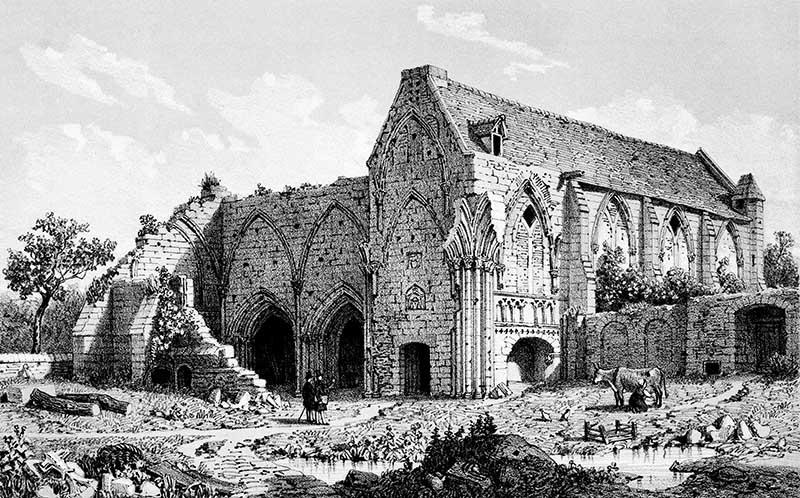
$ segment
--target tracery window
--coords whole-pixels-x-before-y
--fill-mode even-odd
[[[529,205],[519,217],[512,233],[509,262],[512,264],[506,270],[506,287],[515,292],[533,294],[547,294],[551,293],[550,284],[550,259],[547,239],[542,223],[533,207]]]
[[[721,261],[725,260],[728,262],[725,266],[727,272],[738,276],[738,266],[736,245],[730,230],[725,225],[721,229],[720,239],[717,244],[716,253],[716,263],[715,268],[719,265]]]
[[[623,261],[622,266],[627,268],[630,264],[630,255],[631,251],[630,236],[628,222],[623,214],[617,198],[613,198],[607,204],[601,213],[597,229],[597,247],[595,248],[598,254],[602,254],[605,245],[612,249],[619,248],[622,250]]]
[[[662,247],[662,271],[666,273],[669,270],[673,268],[680,268],[689,271],[689,255],[687,237],[683,224],[680,217],[677,213],[673,213],[663,234]]]

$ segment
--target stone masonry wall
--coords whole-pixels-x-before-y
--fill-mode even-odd
[[[467,192],[462,180],[471,176],[464,158],[465,150],[440,101],[436,88],[447,77],[443,71],[427,67],[403,71],[399,90],[369,162],[371,188],[370,229],[370,262],[375,276],[374,319],[368,340],[372,360],[370,376],[375,392],[384,395],[401,393],[408,388],[405,377],[406,365],[401,365],[401,348],[410,343],[422,343],[430,350],[431,393],[451,395],[453,359],[451,344],[455,323],[456,302],[451,285],[451,277],[442,247],[454,218],[453,203]]]
[[[327,319],[343,306],[352,304],[363,314],[365,294],[365,268],[362,255],[368,236],[368,186],[366,177],[354,178],[341,178],[331,185],[302,187],[250,196],[225,203],[221,209],[224,221],[223,244],[224,249],[222,281],[227,285],[223,305],[224,341],[236,346],[240,359],[257,360],[246,351],[261,322],[271,314],[278,314],[290,322],[297,357],[295,377],[299,380],[306,370],[324,370],[324,356],[336,355],[337,351],[326,351],[325,344],[338,342],[325,340],[326,336],[338,334],[341,330],[327,330]]]
[[[707,363],[714,362],[718,364],[723,374],[728,374],[737,370],[737,345],[742,339],[742,313],[757,307],[772,306],[783,310],[785,315],[784,329],[786,334],[786,355],[800,356],[800,292],[796,289],[771,289],[753,294],[732,294],[709,296],[692,299],[689,305],[687,320],[687,374],[705,374]],[[744,344],[748,347],[754,347],[754,344]]]
[[[652,306],[637,308],[629,313],[621,312],[609,312],[592,315],[586,318],[587,352],[586,362],[590,365],[596,362],[603,368],[614,368],[620,366],[634,368],[659,367],[669,376],[684,375],[686,363],[686,306],[676,305],[674,306]]]
[[[202,304],[199,311],[206,316],[211,324],[218,323],[219,312],[218,299],[214,297],[219,291],[217,283],[218,259],[210,231],[220,221],[217,214],[222,199],[227,193],[220,189],[213,192],[206,192],[202,198],[191,200],[155,233],[137,237],[136,250],[118,262],[119,273],[102,300],[85,305],[73,330],[74,373],[79,377],[116,375],[142,382],[146,366],[146,353],[156,305],[154,296],[146,291],[147,282],[161,267],[199,283]],[[190,296],[191,306],[197,295]]]
[[[42,379],[48,376],[64,378],[69,378],[72,376],[73,362],[72,354],[67,353],[45,354],[17,354],[0,354],[0,380],[13,379],[18,377],[24,370],[26,366],[31,379]]]

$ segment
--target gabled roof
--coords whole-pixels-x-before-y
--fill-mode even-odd
[[[470,123],[488,122],[502,115],[505,119],[507,137],[503,145],[503,156],[520,165],[537,165],[560,173],[581,169],[584,173],[577,181],[626,193],[642,195],[714,213],[727,218],[747,220],[745,216],[731,209],[729,201],[733,191],[732,183],[725,184],[724,176],[705,154],[695,154],[619,134],[598,126],[521,104],[477,89],[447,78],[446,83],[439,81],[435,87],[468,148],[475,152],[485,152],[484,147],[470,130]]]

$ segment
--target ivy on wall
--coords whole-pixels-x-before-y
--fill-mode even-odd
[[[657,305],[676,304],[684,302],[693,297],[722,293],[733,293],[742,292],[745,288],[744,283],[726,269],[727,262],[721,261],[717,269],[717,274],[721,287],[713,288],[699,283],[686,271],[680,268],[671,268],[662,279],[649,278],[641,269],[631,267],[623,268],[624,256],[621,248],[612,249],[605,244],[603,252],[599,259],[599,266],[596,273],[596,303],[597,311],[618,311],[624,307],[642,303]]]

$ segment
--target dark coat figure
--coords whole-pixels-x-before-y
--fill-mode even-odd
[[[312,423],[312,415],[316,408],[316,399],[317,395],[313,376],[307,374],[306,380],[302,388],[302,392],[303,406],[305,410],[307,422]]]
[[[646,392],[647,382],[641,378],[636,387],[633,391],[629,398],[629,409],[635,413],[646,412],[649,408],[646,401]]]

